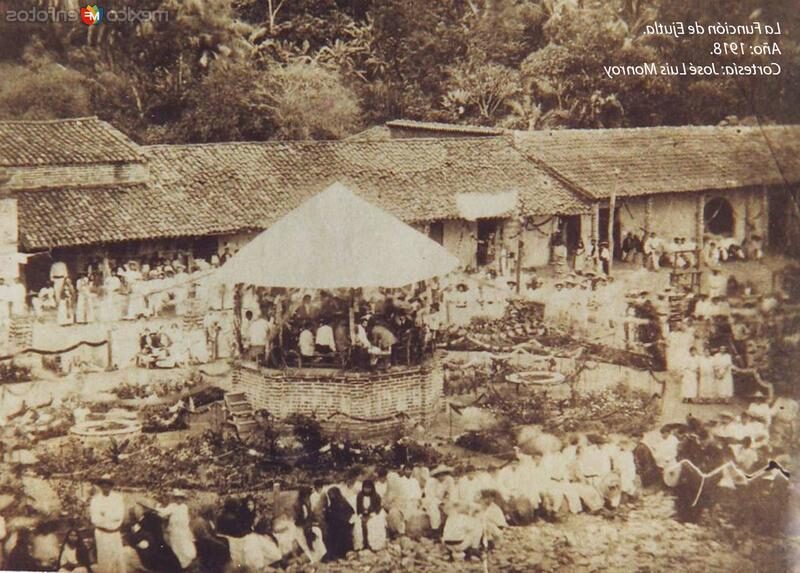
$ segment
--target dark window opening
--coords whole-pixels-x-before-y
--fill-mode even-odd
[[[733,209],[729,201],[723,198],[713,198],[707,202],[704,208],[704,219],[706,231],[718,235],[732,235],[734,228],[734,216]]]
[[[443,221],[436,221],[429,224],[429,237],[433,240],[442,245],[443,245],[444,241],[444,225]]]

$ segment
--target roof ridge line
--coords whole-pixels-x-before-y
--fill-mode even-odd
[[[89,116],[84,116],[69,118],[60,118],[45,120],[0,120],[0,124],[8,124],[12,123],[17,124],[39,124],[62,123],[83,121],[93,119],[107,123],[103,120],[100,120],[98,116],[94,115]]]
[[[510,143],[510,147],[516,151],[521,156],[535,165],[539,167],[566,186],[572,189],[581,195],[585,199],[592,201],[598,200],[597,196],[592,194],[585,188],[560,172],[560,171],[546,163],[545,161],[526,152],[518,147],[516,138],[512,136]]]
[[[432,141],[456,144],[460,142],[494,141],[507,139],[507,134],[498,134],[497,136],[469,137],[454,138],[450,137],[425,137],[403,138],[380,140],[352,140],[348,139],[326,140],[279,140],[245,141],[209,142],[197,143],[168,143],[144,145],[139,146],[145,150],[169,148],[195,148],[221,146],[243,146],[247,145],[262,146],[295,145],[295,144],[324,146],[331,145],[376,145],[393,144],[410,145],[422,141],[428,142]]]
[[[39,193],[77,191],[101,190],[112,191],[122,191],[137,187],[149,187],[153,184],[149,181],[144,180],[140,181],[121,182],[108,184],[99,183],[75,185],[52,185],[12,189],[9,192],[16,194]]]
[[[599,132],[603,133],[614,132],[650,131],[671,130],[715,130],[719,129],[724,130],[745,129],[756,130],[760,127],[751,125],[691,125],[670,125],[648,126],[623,127],[609,128],[546,129],[528,130],[509,130],[514,133],[523,136],[527,135],[544,134],[556,132],[577,132],[582,133]],[[764,128],[785,128],[800,127],[800,123],[796,124],[790,123],[782,123],[780,124],[770,124],[764,125]]]

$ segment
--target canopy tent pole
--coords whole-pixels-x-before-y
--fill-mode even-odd
[[[355,311],[354,307],[355,303],[354,288],[349,288],[349,308],[348,312],[349,328],[349,333],[351,345],[352,346],[355,340]]]

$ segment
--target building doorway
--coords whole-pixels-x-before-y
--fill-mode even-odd
[[[716,197],[706,202],[704,209],[704,219],[706,231],[713,234],[729,236],[733,235],[734,225],[734,214],[732,206],[728,200],[720,197]]]
[[[498,221],[493,219],[480,219],[477,223],[477,243],[476,260],[478,267],[490,264],[494,261],[495,242],[498,229]]]
[[[614,237],[613,246],[613,254],[615,259],[619,259],[621,255],[621,239],[620,235],[621,231],[621,227],[619,219],[619,207],[615,207],[614,214],[613,233]],[[609,223],[609,208],[599,208],[599,230],[598,234],[600,242],[608,241],[609,237],[608,229]]]
[[[435,221],[430,223],[429,228],[429,237],[441,245],[443,245],[444,241],[444,225],[443,221]]]
[[[581,239],[581,216],[579,215],[561,217],[561,237],[567,247],[569,252],[573,252]]]

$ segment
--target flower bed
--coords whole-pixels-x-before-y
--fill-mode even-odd
[[[75,479],[95,479],[108,472],[122,486],[153,488],[155,483],[165,489],[178,487],[226,493],[264,488],[277,478],[290,486],[302,483],[309,483],[315,479],[338,480],[353,466],[375,466],[398,467],[404,464],[436,465],[444,459],[434,448],[413,441],[403,440],[377,445],[345,441],[327,441],[314,430],[319,425],[311,419],[296,420],[290,436],[267,423],[259,435],[247,443],[218,433],[208,432],[201,436],[191,436],[172,449],[160,447],[154,437],[145,435],[134,438],[122,453],[113,444],[105,451],[84,447],[78,440],[71,440],[58,450],[41,452],[35,469],[42,477],[69,476]]]
[[[560,436],[573,432],[602,432],[638,435],[650,430],[655,425],[658,413],[657,402],[645,393],[621,384],[610,389],[583,394],[577,394],[571,398],[561,398],[543,393],[536,393],[509,397],[493,392],[482,402],[482,406],[494,413],[502,423],[493,429],[477,432],[470,432],[460,437],[457,443],[464,448],[483,453],[506,453],[514,443],[511,438],[515,426],[533,424],[541,425],[543,431]]]

